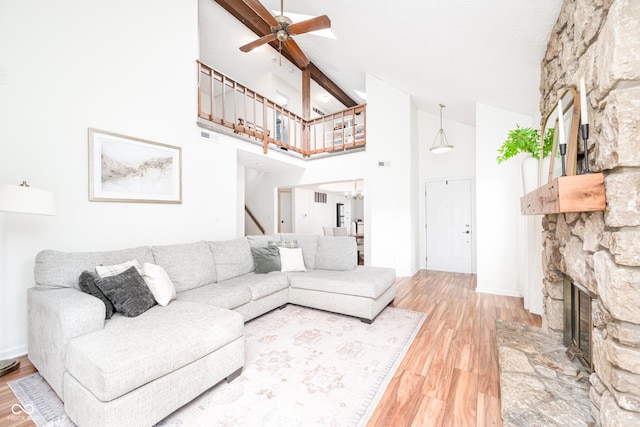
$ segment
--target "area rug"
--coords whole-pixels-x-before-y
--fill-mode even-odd
[[[590,426],[595,425],[590,412],[589,387],[588,376],[578,359],[570,360],[566,353],[566,348],[561,341],[549,335],[539,328],[506,321],[496,320],[499,358],[501,398],[504,427],[553,426]]]
[[[389,307],[383,310],[370,326],[357,318],[291,305],[281,310],[275,310],[247,323],[245,327],[245,365],[241,375],[230,383],[222,382],[172,414],[157,425],[165,426],[365,426],[425,319],[425,314]],[[53,405],[52,400],[20,392],[22,382],[38,382],[30,379],[36,375],[12,382],[10,386],[23,405]],[[48,387],[42,380],[40,387],[42,395],[46,395]],[[63,424],[41,424],[35,419],[38,426]]]

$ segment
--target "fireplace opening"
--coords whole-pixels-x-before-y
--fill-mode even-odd
[[[570,357],[577,357],[589,372],[593,372],[592,357],[592,316],[591,312],[592,300],[595,296],[587,289],[581,285],[569,279],[565,279],[564,286],[564,335],[563,344],[567,346]]]

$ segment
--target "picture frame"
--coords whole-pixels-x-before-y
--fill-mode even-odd
[[[98,202],[166,203],[182,204],[181,159],[181,147],[164,144],[90,128],[88,132],[89,148],[89,201]]]

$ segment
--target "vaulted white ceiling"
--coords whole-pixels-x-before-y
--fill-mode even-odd
[[[369,73],[409,94],[418,108],[438,115],[438,103],[447,104],[444,117],[475,126],[475,102],[481,103],[532,116],[538,115],[540,76],[540,65],[553,27],[560,11],[563,0],[326,0],[284,0],[285,15],[289,12],[315,16],[324,14],[329,15],[336,40],[309,34],[297,36],[296,41],[312,62],[357,102],[364,102],[353,90],[365,91],[365,74]],[[238,47],[258,37],[211,0],[200,0],[201,60],[242,82],[251,82],[270,71],[299,88],[301,72],[286,61],[281,68],[271,58],[277,58],[277,52],[267,45],[248,53],[240,53]],[[262,0],[268,10],[280,10],[280,0]],[[323,91],[314,84],[311,95],[319,98]]]

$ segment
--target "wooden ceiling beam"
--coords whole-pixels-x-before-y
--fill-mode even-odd
[[[241,0],[213,0],[231,14],[249,29],[259,36],[262,36],[271,32],[270,26],[245,3]]]
[[[312,63],[310,63],[307,67],[310,71],[311,78],[330,94],[340,102],[347,108],[359,105],[351,98],[336,84]]]
[[[271,31],[271,27],[242,0],[213,0],[237,19],[244,25],[258,36],[263,36]],[[346,107],[351,107],[359,105],[316,66],[310,62],[307,67],[301,67],[292,56],[284,44],[282,51],[283,56],[301,70],[308,69],[310,72],[310,77],[332,96],[340,102]],[[278,48],[278,42],[269,43],[277,52]]]

